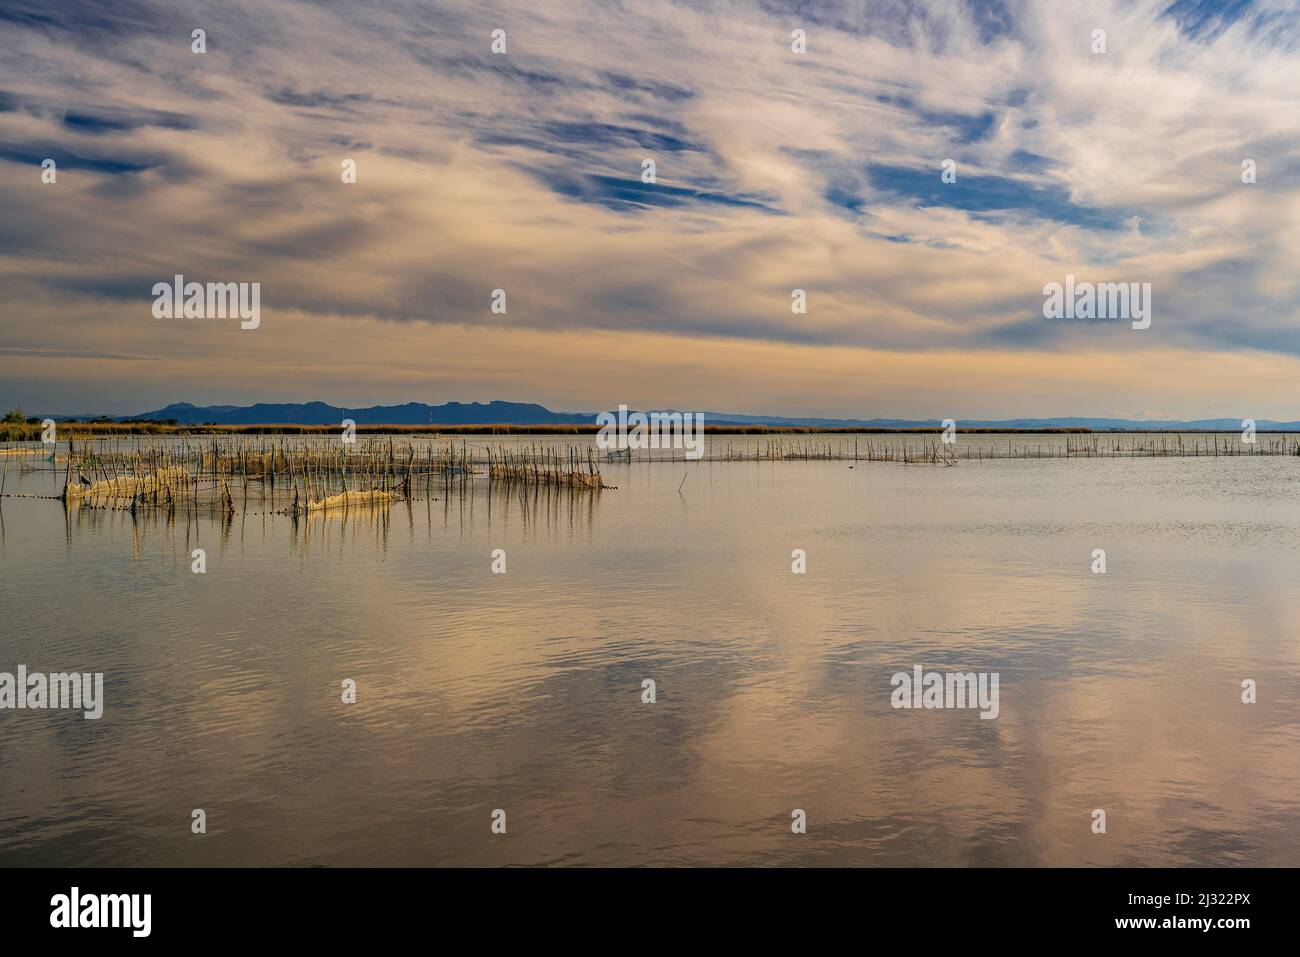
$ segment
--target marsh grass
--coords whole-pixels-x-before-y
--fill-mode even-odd
[[[20,473],[43,472],[63,473],[58,498],[81,507],[233,512],[253,504],[294,515],[386,507],[394,502],[462,492],[476,483],[501,492],[546,489],[556,493],[593,494],[617,487],[603,481],[593,441],[578,445],[546,440],[527,442],[506,438],[401,434],[371,434],[345,445],[334,427],[309,434],[120,435],[92,436],[65,433],[56,447],[34,444],[2,449],[4,462],[15,461]],[[960,432],[956,443],[944,443],[939,433],[777,434],[746,437],[711,436],[703,461],[735,462],[840,461],[953,467],[964,461],[1114,457],[1223,457],[1300,455],[1300,434],[1258,433],[1254,444],[1242,443],[1239,433],[1034,433],[1033,441],[1020,441],[1015,434],[994,439]],[[620,466],[683,461],[682,450],[658,449],[606,454],[603,458]],[[32,492],[1,492],[6,496],[32,497]]]
[[[261,436],[258,442],[239,437],[159,440],[145,436],[103,439],[69,438],[64,452],[47,464],[24,465],[24,471],[62,472],[60,493],[48,496],[79,507],[211,511],[231,513],[252,503],[292,515],[386,507],[393,502],[464,490],[477,480],[507,490],[547,487],[572,493],[598,493],[605,488],[590,449],[538,445],[513,449],[439,441],[416,443],[374,436],[350,445],[338,441],[332,430],[330,440]]]

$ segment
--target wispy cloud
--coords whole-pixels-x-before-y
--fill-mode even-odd
[[[294,392],[345,402],[521,397],[518,378],[502,371],[585,329],[644,379],[613,384],[659,402],[685,403],[653,388],[684,379],[625,361],[624,352],[648,341],[700,378],[700,407],[730,407],[718,343],[784,350],[781,393],[761,406],[837,414],[938,413],[914,405],[954,354],[992,369],[1017,352],[1084,386],[1124,390],[1124,407],[1168,407],[1142,369],[1163,356],[1200,354],[1208,365],[1261,371],[1236,383],[1241,406],[1279,417],[1300,417],[1300,403],[1264,387],[1279,367],[1300,371],[1300,277],[1294,268],[1300,220],[1299,16],[1295,2],[1098,2],[1081,9],[1044,0],[643,3],[298,3],[0,2],[0,312],[4,333],[0,401],[23,401],[33,382],[67,397],[57,408],[172,400],[169,367],[213,400],[238,401]],[[264,327],[242,339],[227,329],[160,324],[149,316],[151,283],[178,273],[200,280],[263,282]],[[1041,318],[1042,285],[1066,275],[1153,283],[1157,318],[1146,333]],[[476,333],[495,348],[433,383],[394,383],[391,342],[462,343]],[[891,357],[918,377],[892,394],[838,389],[817,401],[829,355]],[[528,387],[562,408],[598,407],[619,400],[565,365],[569,350]],[[97,369],[94,389],[77,354],[158,355],[160,380]],[[959,415],[1030,414],[1011,391],[994,400],[972,380]],[[349,365],[296,364],[291,350],[327,328]],[[1097,350],[1120,352],[1133,377],[1100,379]],[[232,372],[235,361],[264,370],[266,393]],[[494,288],[509,291],[508,317],[487,309]],[[791,314],[791,289],[807,290],[809,313]],[[40,162],[57,160],[58,185],[40,183]],[[358,184],[340,183],[342,159],[358,161]],[[207,31],[207,53],[190,52],[190,30]],[[507,54],[490,51],[492,29],[506,30]],[[807,53],[791,52],[793,29],[807,31]],[[1240,182],[1245,158],[1257,163],[1258,183]],[[643,160],[655,160],[658,182],[642,183]],[[1106,31],[1106,53],[1091,52],[1096,29]],[[957,182],[939,178],[950,158]]]

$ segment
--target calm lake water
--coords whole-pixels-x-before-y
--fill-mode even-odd
[[[834,461],[643,463],[602,467],[611,489],[597,496],[462,494],[298,522],[255,505],[232,519],[167,520],[21,497],[2,500],[0,671],[103,671],[106,703],[100,721],[69,711],[0,711],[0,865],[1300,865],[1300,457],[963,460],[953,467]],[[978,710],[893,710],[890,676],[914,668],[999,673],[1000,715],[983,721]],[[7,491],[54,491],[62,474],[20,472],[9,462]],[[207,574],[191,574],[189,550],[207,550]],[[206,810],[208,834],[191,834],[193,808]],[[807,834],[791,834],[793,809],[807,811]],[[1242,703],[1242,680],[1258,682],[1258,704]],[[341,702],[342,679],[357,681],[357,703]],[[507,835],[491,833],[491,813],[506,810]],[[507,552],[507,574],[491,573],[493,549]],[[807,574],[790,572],[795,548],[807,551]],[[1092,810],[1106,810],[1107,834],[1092,833]],[[1106,549],[1107,574],[1091,573],[1096,548]],[[642,680],[656,682],[657,702],[642,703]]]

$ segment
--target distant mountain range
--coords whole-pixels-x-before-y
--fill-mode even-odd
[[[555,412],[535,403],[493,401],[486,403],[451,402],[439,405],[412,402],[401,405],[346,408],[319,402],[273,404],[196,406],[189,403],[176,403],[157,410],[136,415],[110,417],[116,421],[175,420],[180,424],[257,425],[286,424],[315,425],[337,424],[347,417],[362,425],[498,425],[595,424],[595,412]],[[1081,428],[1096,430],[1241,430],[1241,419],[1225,418],[1194,420],[1140,420],[1109,418],[1067,417],[994,420],[957,419],[959,427],[1020,429]],[[705,412],[706,425],[760,425],[823,428],[939,428],[942,420],[868,419],[843,419]],[[1300,422],[1256,421],[1257,429],[1300,431]],[[95,418],[91,415],[54,415],[57,420]]]

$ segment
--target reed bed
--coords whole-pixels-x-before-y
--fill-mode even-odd
[[[598,451],[593,440],[570,445],[558,437],[533,441],[515,438],[369,435],[347,444],[333,435],[118,436],[64,440],[56,446],[26,445],[1,450],[6,468],[11,460],[22,474],[46,471],[62,476],[61,491],[50,496],[82,507],[188,509],[230,513],[253,504],[294,515],[386,507],[396,501],[447,496],[477,486],[523,493],[531,490],[586,495],[609,489],[596,462],[634,465],[685,460],[681,449]],[[1239,433],[1064,433],[995,436],[958,430],[954,443],[944,443],[938,433],[818,435],[709,436],[702,462],[838,461],[947,466],[969,461],[1055,458],[1300,456],[1300,434],[1259,432],[1254,443],[1243,442]],[[0,479],[0,495],[32,497],[32,492],[6,492]]]
[[[89,497],[104,497],[109,498],[136,497],[189,485],[190,477],[183,468],[167,467],[140,472],[134,472],[88,482],[65,482],[63,492],[64,498]]]
[[[929,438],[919,443],[903,441],[886,442],[873,440],[861,441],[855,438],[855,442],[809,442],[775,439],[761,443],[737,444],[730,442],[706,458],[719,461],[850,461],[891,462],[906,464],[954,465],[959,457],[955,444],[946,444],[936,438]]]
[[[62,471],[62,491],[51,497],[84,506],[103,508],[209,509],[230,512],[257,502],[289,514],[386,507],[396,500],[430,497],[463,489],[475,481],[514,488],[545,487],[577,493],[598,493],[605,488],[590,449],[535,446],[525,449],[500,449],[447,440],[402,442],[393,437],[370,437],[365,442],[343,443],[335,437],[291,440],[281,437],[158,440],[140,436],[96,440],[70,439],[64,453],[43,463],[22,463],[24,471]]]
[[[367,491],[347,491],[315,501],[310,500],[300,501],[296,495],[290,510],[293,514],[334,509],[355,509],[387,506],[395,499],[392,493],[381,491],[371,490]]]
[[[598,491],[604,487],[591,448],[581,449],[571,446],[541,446],[531,445],[525,449],[516,449],[485,447],[487,472],[491,480],[511,484],[537,484]]]
[[[717,461],[786,461],[803,460],[889,462],[905,464],[953,465],[958,461],[1017,459],[1119,457],[1191,457],[1300,456],[1300,435],[1257,433],[1255,443],[1242,442],[1240,433],[1130,433],[1052,434],[1047,441],[1041,433],[1034,442],[1024,442],[1014,435],[993,443],[979,433],[962,434],[959,430],[955,442],[944,444],[941,439],[892,435],[884,439],[862,435],[810,441],[782,437],[746,443],[715,438],[705,459]]]

